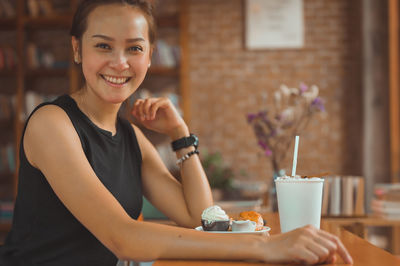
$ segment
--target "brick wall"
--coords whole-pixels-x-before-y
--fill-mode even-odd
[[[326,100],[327,118],[314,120],[309,126],[308,130],[301,135],[298,166],[298,173],[305,174],[324,172],[347,174],[361,174],[361,99],[359,61],[360,55],[357,8],[357,1],[339,0],[304,0],[305,30],[305,47],[300,49],[248,51],[244,47],[244,3],[240,0],[189,0],[189,55],[190,61],[189,74],[191,97],[191,130],[199,135],[202,147],[212,151],[220,151],[226,161],[236,170],[245,169],[251,178],[258,179],[271,177],[271,169],[268,159],[261,156],[251,129],[247,124],[245,117],[246,113],[259,110],[265,103],[262,96],[273,91],[283,83],[289,86],[298,86],[300,82],[319,85],[320,95]],[[284,168],[291,170],[292,147]]]

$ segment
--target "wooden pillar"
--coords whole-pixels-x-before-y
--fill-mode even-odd
[[[400,30],[399,25],[400,21],[399,14],[399,0],[388,0],[388,9],[389,19],[388,23],[389,33],[389,75],[390,97],[390,142],[391,182],[400,182],[400,106],[400,77],[399,79],[400,72],[399,68],[400,64],[399,48],[400,50],[399,39]],[[392,240],[392,252],[397,255],[400,255],[400,226],[393,227]]]
[[[366,179],[366,195],[367,211],[370,211],[369,204],[373,195],[373,187],[375,183],[384,182],[390,182],[389,133],[388,92],[388,51],[387,10],[387,2],[379,0],[363,0],[362,15],[363,65],[363,125],[363,174]]]
[[[179,92],[181,96],[181,102],[180,106],[182,110],[184,115],[184,119],[186,123],[190,129],[191,113],[191,96],[189,86],[189,56],[188,47],[189,17],[189,5],[188,0],[179,0],[180,10],[180,46],[181,52],[180,75],[180,87]]]
[[[24,96],[25,84],[25,64],[24,48],[25,50],[24,40],[25,36],[24,31],[24,8],[25,4],[23,0],[18,0],[16,7],[17,7],[16,12],[17,25],[16,36],[17,34],[16,51],[18,60],[16,75],[16,108],[15,112],[16,116],[14,120],[15,140],[16,167],[14,181],[14,198],[16,197],[17,191],[19,168],[20,163],[18,153],[19,155],[20,142],[22,134],[23,126],[24,120],[23,122],[24,106],[25,100]]]
[[[390,133],[391,173],[392,182],[400,182],[400,106],[400,84],[399,73],[400,75],[399,66],[400,62],[399,51],[400,48],[399,43],[399,0],[388,0],[389,26],[389,74],[390,96]]]

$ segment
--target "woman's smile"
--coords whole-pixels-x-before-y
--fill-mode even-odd
[[[100,74],[100,75],[107,84],[114,87],[118,87],[118,88],[122,87],[126,84],[131,80],[131,77],[118,76],[114,76],[102,74]]]

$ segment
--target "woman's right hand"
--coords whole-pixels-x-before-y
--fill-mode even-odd
[[[353,261],[350,255],[338,237],[327,232],[309,225],[286,233],[271,236],[266,243],[267,246],[264,253],[264,260],[267,262],[271,262],[286,263],[291,262],[311,264],[324,263],[322,262],[333,263],[336,261],[336,252],[340,255],[345,263],[352,264]]]

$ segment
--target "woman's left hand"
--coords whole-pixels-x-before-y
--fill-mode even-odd
[[[170,100],[166,97],[162,97],[160,98],[156,98],[138,99],[134,104],[132,112],[136,119],[141,122],[143,126],[147,128],[160,133],[170,135],[168,136],[173,137],[176,131],[181,131],[183,128],[187,130],[187,126],[182,118],[179,114],[174,106]]]

